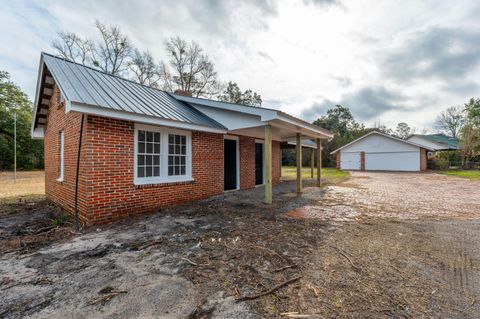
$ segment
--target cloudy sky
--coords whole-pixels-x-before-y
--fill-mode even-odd
[[[237,1],[206,0],[168,1],[149,0],[121,1],[76,0],[72,1],[12,1],[0,0],[0,69],[10,72],[13,80],[33,99],[40,51],[52,52],[51,43],[59,30],[72,31],[82,36],[95,34],[94,19],[119,26],[140,49],[149,49],[158,60],[164,58],[164,40],[175,35],[199,42],[214,62],[222,81],[234,80],[244,89],[250,88],[260,93],[266,107],[277,108],[310,121],[323,114],[327,109],[336,104],[347,105],[358,120],[368,124],[378,121],[391,127],[403,120],[420,131],[431,126],[436,115],[448,106],[465,103],[472,96],[480,97],[480,1],[361,1],[357,0]]]

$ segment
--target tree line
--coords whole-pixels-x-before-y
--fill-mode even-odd
[[[378,121],[371,127],[367,127],[355,119],[348,107],[337,105],[327,110],[326,114],[315,120],[313,124],[329,130],[335,135],[332,140],[323,142],[322,160],[325,166],[335,166],[335,157],[329,154],[334,150],[372,131],[377,131],[404,139],[415,133],[415,129],[410,127],[406,122],[399,122],[394,130],[387,127]],[[450,107],[439,114],[434,123],[434,129],[439,133],[443,133],[449,136],[459,139],[460,147],[458,154],[447,154],[450,155],[459,156],[463,159],[463,163],[475,161],[480,163],[480,99],[471,98],[468,102],[462,105]],[[283,151],[283,163],[286,165],[295,165],[295,153],[293,149]],[[309,157],[305,149],[303,156],[303,164],[308,165]]]
[[[13,169],[14,163],[14,113],[16,114],[17,136],[17,167],[25,169],[42,168],[44,164],[43,157],[43,141],[31,139],[30,132],[33,111],[32,104],[25,93],[14,83],[10,79],[9,73],[5,71],[0,71],[0,169]]]
[[[150,51],[142,51],[135,47],[133,43],[117,26],[104,24],[97,20],[95,26],[98,33],[97,40],[89,38],[82,38],[70,31],[59,32],[56,39],[52,42],[52,46],[58,55],[67,60],[97,68],[107,73],[128,78],[139,83],[171,92],[179,90],[191,93],[195,97],[203,97],[228,102],[254,106],[260,106],[262,102],[261,95],[249,89],[241,90],[236,82],[232,81],[225,83],[220,81],[214,64],[201,46],[196,41],[187,41],[177,36],[168,38],[165,42],[166,55],[164,59],[157,62]]]
[[[480,98],[472,98],[467,102],[462,105],[452,106],[440,113],[435,123],[436,129],[451,136],[459,138],[461,150],[460,150],[463,160],[463,164],[469,161],[474,162],[480,162]]]

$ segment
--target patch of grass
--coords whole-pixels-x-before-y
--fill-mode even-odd
[[[345,180],[348,178],[349,174],[348,172],[339,170],[335,168],[321,168],[321,174],[322,184],[336,184]],[[296,180],[296,166],[282,166],[282,180]],[[310,167],[302,167],[302,179],[311,179],[311,171]],[[315,168],[313,177],[315,180],[316,176],[316,170]]]
[[[60,214],[60,215],[53,219],[52,220],[51,222],[52,226],[61,226],[67,222],[69,221],[69,216],[64,214]]]
[[[438,173],[446,175],[455,176],[465,178],[467,178],[471,180],[480,180],[480,170],[447,170],[443,171],[438,171]]]

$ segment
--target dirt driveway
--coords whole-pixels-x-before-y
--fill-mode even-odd
[[[349,181],[329,188],[326,194],[314,202],[299,209],[297,213],[310,217],[329,220],[347,220],[351,218],[362,216],[379,217],[412,218],[447,218],[452,217],[466,219],[473,219],[480,218],[480,181],[473,181],[467,179],[431,173],[413,173],[351,172],[351,177]]]
[[[100,228],[93,228],[76,235],[68,224],[57,228],[47,227],[49,215],[58,220],[58,212],[42,200],[20,201],[13,206],[11,214],[0,215],[0,247],[10,246],[8,250],[0,250],[0,317],[66,318],[285,318],[289,317],[318,318],[478,318],[480,307],[480,216],[477,197],[478,183],[452,177],[427,174],[353,173],[349,180],[321,189],[307,186],[302,196],[295,195],[295,183],[286,182],[274,188],[274,205],[262,205],[262,188],[227,194],[192,204],[172,207],[150,215]],[[36,228],[33,216],[40,216],[43,223]],[[456,198],[445,200],[445,194],[456,193]]]

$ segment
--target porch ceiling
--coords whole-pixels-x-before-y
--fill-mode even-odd
[[[253,137],[263,139],[265,133],[264,129],[265,125],[270,124],[272,127],[272,139],[278,141],[287,142],[290,144],[295,145],[296,142],[295,137],[298,132],[302,138],[302,145],[304,146],[316,148],[316,144],[312,142],[317,138],[324,139],[329,139],[331,137],[321,132],[316,131],[307,127],[303,127],[276,119],[268,122],[263,125],[253,127],[229,130],[229,133],[233,134]]]

